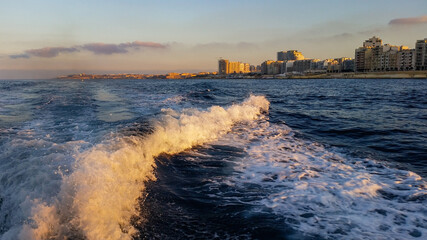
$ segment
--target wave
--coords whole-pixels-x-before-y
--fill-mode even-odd
[[[295,137],[295,131],[283,124],[272,124],[267,121],[247,124],[243,131],[234,131],[220,140],[227,145],[245,147],[247,155],[235,163],[234,174],[220,184],[227,183],[233,193],[239,192],[242,197],[230,198],[228,193],[219,193],[219,198],[232,203],[246,201],[251,196],[252,213],[274,213],[278,220],[303,235],[295,238],[338,239],[415,239],[427,235],[426,217],[427,185],[424,179],[411,171],[401,170],[370,159],[357,158],[317,143]]]
[[[142,137],[132,136],[127,136],[114,139],[106,143],[100,144],[76,156],[76,161],[71,174],[63,177],[60,193],[49,203],[37,199],[33,200],[30,220],[23,227],[19,234],[20,239],[63,239],[67,238],[78,239],[130,239],[138,232],[132,225],[133,217],[138,216],[138,199],[142,198],[146,181],[155,180],[155,157],[162,153],[175,154],[197,145],[216,140],[221,136],[230,131],[234,123],[254,120],[269,108],[269,103],[263,96],[251,96],[242,103],[225,108],[217,106],[212,107],[206,111],[187,109],[180,113],[170,110],[165,110],[163,117],[154,124],[152,133]]]

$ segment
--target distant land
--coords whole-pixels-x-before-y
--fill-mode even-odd
[[[197,73],[188,73],[180,74],[176,73],[170,74],[85,74],[83,73],[57,77],[57,79],[79,79],[83,80],[94,79],[427,79],[427,71],[400,71],[398,72],[352,72],[330,73],[315,73],[287,75],[263,75],[259,73],[240,74],[220,75],[214,72],[201,74]]]

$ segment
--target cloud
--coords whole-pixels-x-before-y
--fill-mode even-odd
[[[135,41],[131,43],[125,43],[123,44],[132,47],[141,47],[158,48],[166,48],[166,45],[160,44],[161,43],[149,42]],[[122,43],[121,45],[123,45]]]
[[[69,47],[48,47],[37,49],[30,49],[25,51],[21,54],[9,55],[9,58],[15,59],[22,58],[38,57],[47,58],[52,58],[57,56],[61,53],[70,53],[84,51],[89,51],[95,54],[100,55],[125,54],[129,52],[129,50],[136,50],[142,48],[165,48],[168,46],[163,44],[152,42],[133,41],[135,42],[129,42],[117,44],[99,43],[91,43]]]
[[[13,59],[26,58],[24,59],[30,58],[30,55],[29,55],[25,53],[23,54],[10,55],[8,56]]]
[[[100,54],[109,55],[114,54],[127,53],[129,48],[130,49],[149,48],[166,48],[166,45],[165,45],[158,43],[153,42],[149,42],[133,41],[135,42],[130,42],[117,44],[95,43],[86,44],[81,46],[82,49],[90,51],[94,53],[95,54]]]
[[[125,48],[115,44],[95,43],[89,43],[91,44],[86,44],[81,47],[85,50],[87,50],[92,52],[95,54],[102,54],[109,55],[117,53],[125,53],[129,52]]]
[[[55,57],[59,55],[59,53],[67,53],[78,52],[79,50],[78,48],[74,47],[69,48],[65,47],[46,47],[44,48],[36,49],[32,49],[25,51],[26,54],[30,56],[34,56],[38,57],[49,58]]]
[[[416,24],[427,23],[427,15],[418,17],[410,18],[400,18],[394,19],[389,22],[389,25],[411,25]]]

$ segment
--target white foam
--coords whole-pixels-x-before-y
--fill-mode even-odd
[[[284,125],[271,124],[266,121],[261,123],[254,123],[247,125],[244,131],[234,131],[218,142],[246,147],[247,156],[237,163],[235,174],[224,182],[234,188],[245,196],[246,189],[260,189],[251,203],[255,206],[253,212],[274,212],[285,224],[310,237],[357,239],[413,239],[421,234],[424,239],[427,235],[427,210],[426,206],[427,186],[425,180],[413,172],[395,169],[369,159],[360,159],[341,154],[316,143],[299,139],[294,136],[293,131]],[[239,201],[237,198],[230,201]]]
[[[175,95],[177,96],[173,96],[166,99],[161,102],[164,103],[172,103],[176,104],[180,103],[186,99],[184,97],[180,95]]]
[[[215,140],[230,130],[234,123],[256,119],[262,112],[268,110],[269,102],[262,96],[251,96],[242,103],[225,108],[215,106],[206,111],[201,111],[189,109],[180,114],[172,111],[167,114],[155,125],[153,133],[142,138],[138,137],[122,137],[103,144],[98,145],[76,156],[76,162],[72,173],[64,177],[59,195],[50,202],[43,202],[36,199],[33,203],[31,223],[24,226],[20,234],[20,239],[61,239],[67,237],[83,237],[89,239],[131,239],[137,230],[131,225],[131,217],[138,214],[137,201],[144,189],[144,182],[155,179],[153,172],[154,166],[154,157],[162,153],[174,154],[197,145]]]

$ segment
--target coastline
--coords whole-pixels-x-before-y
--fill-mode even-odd
[[[397,72],[352,72],[330,73],[309,73],[302,75],[298,75],[294,74],[290,75],[272,75],[250,74],[213,75],[197,75],[189,77],[173,78],[174,79],[427,79],[427,71],[399,71]],[[144,74],[111,74],[107,75],[95,74],[72,74],[74,75],[63,76],[59,76],[53,79],[77,79],[81,80],[96,79],[137,79],[141,80],[148,79],[171,79],[164,75],[150,75],[148,76]]]
[[[357,73],[353,72],[341,73],[326,73],[309,75],[297,76],[284,77],[284,78],[297,79],[427,79],[427,71],[400,71],[398,72],[363,72]]]

